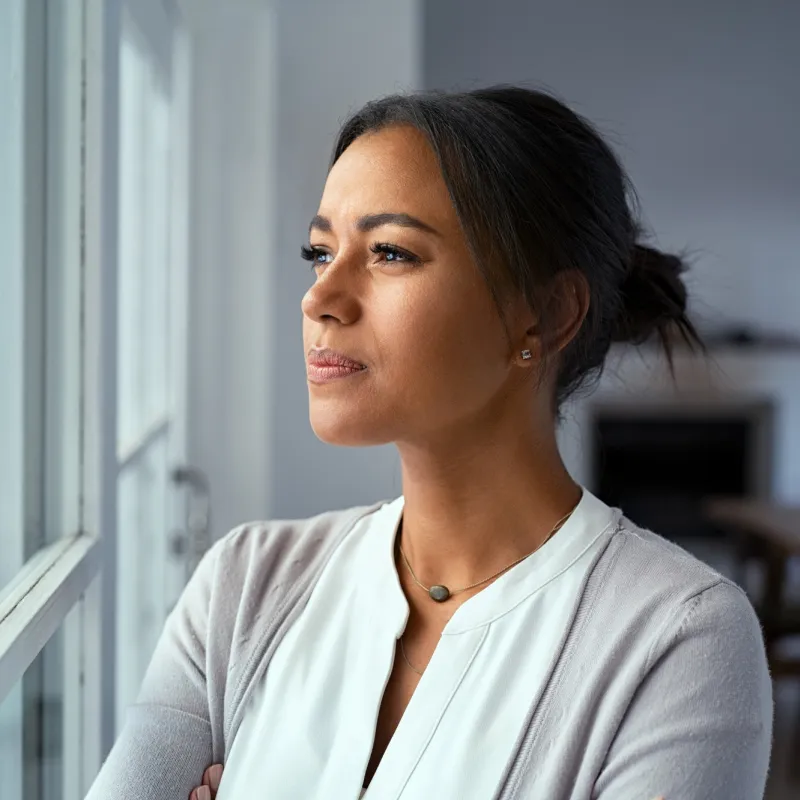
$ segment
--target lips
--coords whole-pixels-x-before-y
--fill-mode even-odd
[[[307,372],[308,380],[313,383],[327,383],[333,380],[349,377],[363,372],[367,369],[366,365],[340,353],[327,348],[313,349],[307,355]]]

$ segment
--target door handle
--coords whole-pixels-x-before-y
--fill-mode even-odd
[[[185,554],[186,562],[187,580],[193,573],[205,553],[211,547],[211,510],[210,483],[208,477],[201,469],[187,465],[182,465],[171,470],[171,479],[178,487],[186,487],[189,491],[185,537],[184,542],[178,541],[180,534],[173,534],[169,549],[178,556]]]

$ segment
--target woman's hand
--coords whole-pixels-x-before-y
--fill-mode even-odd
[[[205,772],[202,779],[202,784],[191,792],[189,800],[215,800],[223,772],[223,767],[220,763],[209,767]]]

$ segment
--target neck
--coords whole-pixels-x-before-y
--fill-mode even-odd
[[[554,430],[545,428],[544,433],[512,431],[504,437],[495,429],[482,436],[471,435],[455,437],[459,441],[421,448],[406,444],[400,446],[405,501],[401,545],[419,580],[426,585],[443,584],[454,589],[482,580],[531,552],[544,542],[555,525],[574,508],[580,497],[580,489],[570,477],[559,455]]]

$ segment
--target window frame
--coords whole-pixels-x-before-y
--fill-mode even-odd
[[[166,45],[157,21],[164,12],[177,22],[176,54],[180,86],[176,136],[187,145],[191,48],[176,0],[69,0],[7,0],[31,53],[43,50],[42,94],[30,94],[21,77],[11,100],[18,104],[8,161],[15,169],[10,221],[16,297],[25,290],[31,274],[42,284],[38,316],[16,315],[10,347],[14,365],[23,371],[34,352],[41,362],[30,379],[41,398],[38,428],[29,432],[10,429],[15,435],[15,454],[0,476],[10,480],[0,500],[11,497],[17,505],[1,524],[13,521],[16,575],[0,589],[0,701],[17,686],[46,644],[59,631],[63,632],[63,799],[79,800],[85,796],[115,738],[117,612],[116,601],[118,476],[126,458],[118,452],[118,265],[120,57],[124,8],[134,9],[136,20],[162,49]],[[177,273],[178,291],[188,287],[189,163],[185,151],[175,165],[177,186],[169,210],[175,223],[169,244],[182,267]],[[185,341],[175,346],[176,369],[186,370]],[[26,394],[18,391],[12,411],[22,417]],[[37,480],[29,491],[28,460],[32,458]],[[33,329],[24,342],[15,338],[22,324]],[[26,525],[25,512],[32,507],[41,517]],[[28,107],[40,109],[39,125]],[[32,6],[41,9],[38,18],[30,14]],[[33,436],[35,453],[26,454]],[[187,320],[179,315],[174,324],[185,325]]]
[[[59,404],[44,401],[34,438],[49,442],[62,472],[60,486],[36,485],[25,507],[36,506],[41,518],[31,529],[20,520],[17,542],[22,542],[23,562],[13,579],[0,589],[0,701],[16,686],[52,636],[63,626],[64,655],[63,696],[65,726],[63,763],[65,800],[80,800],[87,792],[114,738],[114,641],[115,618],[113,580],[102,580],[116,573],[116,337],[117,113],[120,0],[87,0],[49,5],[43,19],[31,14],[26,0],[11,0],[10,17],[23,33],[22,62],[40,47],[47,51],[52,30],[48,14],[62,15],[65,63],[58,80],[65,92],[57,120],[45,119],[45,143],[35,141],[36,128],[30,108],[42,102],[46,111],[56,99],[48,79],[43,98],[20,77],[12,86],[11,100],[22,126],[10,135],[9,164],[23,147],[13,192],[21,210],[12,221],[12,270],[29,282],[29,261],[40,270],[33,280],[43,280],[45,257],[50,257],[53,216],[62,226],[58,255],[61,294],[55,299],[49,288],[43,292],[41,319],[23,320],[34,329],[33,343],[13,340],[12,345],[22,347],[23,370],[35,347],[49,378],[54,360],[62,365]],[[7,496],[24,495],[31,478],[21,464],[10,472],[15,481]],[[56,330],[45,332],[44,317],[53,311],[53,301],[58,303]],[[50,191],[60,192],[61,211],[53,214]],[[52,183],[49,172],[59,158],[62,169]],[[29,444],[24,431],[16,449],[22,455]],[[32,134],[39,154],[24,143]],[[31,540],[33,536],[54,539],[49,543]],[[43,462],[52,454],[41,450]],[[50,347],[59,349],[53,360]]]

